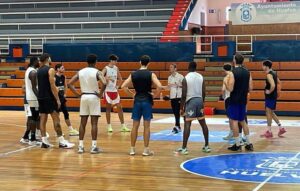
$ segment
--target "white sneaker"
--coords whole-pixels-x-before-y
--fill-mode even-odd
[[[78,153],[80,154],[84,153],[84,147],[78,146]]]
[[[133,156],[134,154],[135,156],[135,148],[131,147],[130,150],[129,155]]]
[[[36,141],[29,141],[29,143],[28,144],[32,146],[41,146],[42,144],[42,142],[40,141],[34,140]]]
[[[127,128],[126,124],[122,124],[121,127],[121,132],[129,132],[132,131],[128,128]]]
[[[141,154],[144,156],[151,156],[155,153],[152,151],[150,151],[150,149],[144,149],[144,152]]]
[[[71,143],[66,140],[65,140],[61,142],[59,142],[59,148],[63,148],[68,149],[72,148],[76,145],[72,143]]]
[[[28,144],[29,142],[29,140],[27,139],[21,138],[19,142],[22,144]]]
[[[90,151],[91,154],[97,154],[103,151],[99,148],[97,147],[92,147]]]

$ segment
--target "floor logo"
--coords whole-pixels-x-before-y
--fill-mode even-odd
[[[192,159],[181,164],[181,168],[188,172],[198,175],[213,178],[227,180],[250,182],[264,182],[267,178],[272,177],[267,183],[284,184],[300,184],[300,160],[295,153],[244,153],[242,154],[232,154],[212,156],[203,157]]]

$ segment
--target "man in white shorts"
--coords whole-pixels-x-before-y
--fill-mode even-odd
[[[118,91],[119,88],[122,83],[122,77],[118,68],[116,65],[119,58],[115,55],[113,54],[109,56],[110,63],[102,70],[102,72],[106,79],[107,83],[107,84],[104,95],[104,101],[106,104],[106,111],[107,127],[107,131],[109,132],[113,132],[113,129],[111,123],[111,113],[112,107],[116,106],[117,108],[118,115],[121,123],[121,132],[130,132],[130,128],[129,130],[124,123],[124,118],[123,111],[122,107],[120,103],[120,97]]]
[[[91,154],[96,154],[102,152],[97,146],[98,121],[101,113],[101,107],[100,102],[101,94],[102,96],[106,86],[106,81],[101,71],[95,68],[97,60],[97,56],[93,54],[89,54],[87,58],[88,67],[82,69],[69,81],[68,86],[73,93],[78,97],[81,97],[80,106],[80,112],[81,120],[79,132],[79,140],[78,153],[84,153],[84,146],[83,142],[87,121],[89,116],[91,116],[92,136],[92,145],[90,150]],[[79,80],[80,83],[81,94],[78,93],[73,84]],[[98,80],[101,85],[101,92],[99,90]]]
[[[42,144],[40,143],[42,142],[38,142],[36,138],[36,131],[39,125],[40,120],[39,119],[39,106],[37,98],[38,93],[37,84],[37,69],[39,66],[39,59],[36,57],[32,57],[25,73],[25,79],[24,77],[25,85],[25,100],[28,104],[24,104],[26,115],[28,117],[27,122],[27,129],[24,135],[20,141],[22,143],[27,143],[30,145]],[[29,133],[31,134],[30,139],[29,141]]]

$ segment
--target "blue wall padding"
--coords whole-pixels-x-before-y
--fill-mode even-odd
[[[196,45],[192,42],[182,42],[174,43],[176,42],[166,43],[159,43],[153,42],[155,43],[99,43],[91,44],[77,43],[55,44],[44,44],[44,52],[49,53],[53,61],[58,62],[81,62],[86,61],[86,55],[93,53],[98,55],[98,61],[108,61],[108,56],[113,53],[119,55],[119,61],[124,62],[134,62],[139,61],[140,56],[146,54],[151,57],[151,61],[164,62],[169,62],[192,61],[196,50]]]
[[[297,40],[271,40],[269,41],[254,41],[253,44],[253,55],[254,53],[253,61],[261,61],[267,59],[274,61],[300,61],[300,40],[296,41]]]

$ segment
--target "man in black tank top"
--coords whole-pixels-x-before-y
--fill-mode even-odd
[[[69,136],[78,136],[79,134],[79,132],[75,129],[72,127],[71,122],[69,116],[68,109],[66,103],[67,102],[66,98],[66,94],[67,86],[66,79],[64,75],[64,71],[65,71],[64,67],[62,64],[59,64],[55,65],[56,74],[55,75],[55,85],[57,86],[58,90],[58,94],[61,104],[60,110],[64,115],[65,122],[68,127],[69,132]]]
[[[132,112],[133,126],[131,133],[131,144],[130,155],[135,155],[135,146],[137,138],[141,117],[143,116],[144,122],[144,144],[145,148],[142,156],[148,156],[154,154],[149,150],[150,128],[150,124],[152,117],[152,113],[153,97],[154,97],[158,97],[160,94],[162,86],[156,75],[147,69],[150,61],[150,57],[146,55],[143,55],[140,60],[141,68],[130,75],[127,80],[123,83],[122,87],[126,93],[130,96],[134,98],[134,104]],[[156,85],[156,91],[154,96],[152,94],[152,84]],[[135,93],[128,89],[132,84],[135,90]]]
[[[268,125],[267,129],[265,133],[261,135],[261,137],[272,138],[273,136],[271,129],[272,123],[272,118],[276,122],[279,127],[279,129],[278,136],[281,137],[286,131],[285,129],[281,127],[281,124],[277,116],[274,111],[276,110],[276,106],[278,95],[279,90],[280,92],[280,82],[275,71],[272,70],[272,62],[268,60],[267,60],[263,62],[263,69],[266,74],[265,98],[265,106],[267,121],[267,125]]]
[[[55,84],[55,70],[49,67],[51,60],[50,55],[45,53],[40,58],[40,67],[37,72],[38,88],[38,97],[40,117],[40,128],[42,136],[42,148],[48,148],[52,146],[49,142],[46,136],[46,125],[48,117],[48,114],[50,114],[52,118],[55,130],[57,134],[59,142],[59,148],[71,148],[75,145],[71,143],[64,139],[63,134],[61,128],[58,110],[61,105],[58,94],[58,90]]]
[[[231,121],[233,130],[233,136],[235,140],[235,144],[227,149],[234,151],[241,151],[241,147],[239,137],[239,133],[238,122],[242,125],[246,139],[246,144],[245,149],[249,151],[253,151],[253,146],[250,142],[249,135],[250,137],[249,129],[247,123],[245,122],[246,112],[247,99],[248,93],[252,88],[252,79],[250,73],[243,65],[244,58],[240,53],[236,53],[234,57],[234,61],[235,67],[229,75],[227,82],[223,83],[230,92],[230,100],[228,108],[228,115]]]

